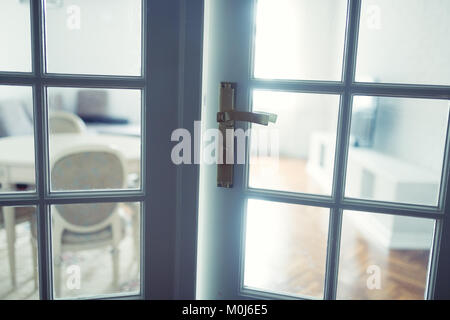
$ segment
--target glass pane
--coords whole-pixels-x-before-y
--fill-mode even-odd
[[[328,209],[256,200],[248,199],[246,230],[244,286],[248,288],[297,296],[305,296],[323,298],[328,231],[329,213]]]
[[[51,207],[54,278],[54,292],[56,298],[91,297],[125,293],[130,294],[139,294],[140,290],[140,225],[141,207],[139,203],[99,203],[97,204],[80,204],[56,205]]]
[[[38,265],[36,213],[36,207],[0,207],[0,300],[35,300],[39,299],[38,278]]]
[[[253,110],[278,114],[276,125],[271,124],[267,127],[253,126],[251,138],[251,151],[249,183],[250,187],[274,190],[331,195],[334,166],[335,148],[340,97],[335,95],[308,94],[300,93],[265,91],[255,91],[253,97]]]
[[[450,2],[443,0],[363,0],[362,5],[358,50],[356,80],[366,82],[450,85],[450,46],[448,42],[450,31]]]
[[[446,140],[449,108],[449,102],[445,100],[429,100],[421,99],[359,96],[354,98],[351,129],[351,144],[349,149],[346,185],[346,196],[355,198],[436,206],[438,201],[444,152]]]
[[[434,220],[390,215],[355,212],[348,211],[344,212],[338,284],[337,299],[385,299],[389,300],[424,299],[427,277],[427,273],[434,227]]]
[[[35,165],[34,142],[33,107],[32,87],[6,86],[0,85],[0,193],[9,192],[35,191]]]
[[[32,72],[31,61],[31,36],[30,13],[30,0],[24,0],[20,1],[16,0],[2,0],[0,6],[0,41],[1,45],[0,56],[0,71],[15,72]]]
[[[55,88],[48,88],[48,95],[50,146],[51,187],[53,191],[69,191],[127,189],[139,189],[141,184],[140,166],[141,162],[141,90],[113,89]]]
[[[347,0],[325,0],[321,1],[305,0],[257,0],[254,77],[258,78],[302,80],[341,80],[345,33]]]
[[[129,0],[125,1],[117,0],[88,0],[54,1],[46,0],[46,36],[47,72],[54,73],[87,74],[134,76],[141,76],[141,0]]]

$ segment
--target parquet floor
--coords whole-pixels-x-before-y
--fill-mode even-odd
[[[300,206],[265,203],[251,210],[258,211],[259,222],[255,219],[255,231],[249,233],[250,241],[247,245],[248,263],[246,271],[246,285],[274,291],[322,298],[325,268],[328,222],[328,210]],[[350,223],[344,223],[342,233],[340,262],[338,284],[338,299],[423,299],[425,288],[429,254],[429,250],[391,250],[381,246],[368,236],[358,231],[356,226]],[[279,174],[268,175],[262,166],[252,172],[255,184],[264,184],[273,179],[275,185],[290,189],[308,190],[308,192],[317,192],[321,190],[307,175],[304,161],[288,159],[280,159]],[[367,281],[371,275],[367,272],[368,266],[378,266],[380,273],[380,288],[368,290]],[[256,249],[258,245],[265,247],[260,252]]]

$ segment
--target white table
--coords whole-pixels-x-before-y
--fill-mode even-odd
[[[0,183],[1,185],[0,192],[4,192],[11,191],[11,186],[18,184],[22,184],[35,185],[34,140],[32,136],[20,136],[18,137],[12,137],[0,138]],[[99,146],[97,145],[109,146],[122,152],[126,162],[128,173],[135,173],[139,174],[140,170],[141,146],[141,141],[140,137],[97,134],[55,134],[50,136],[50,141],[49,156],[51,161],[52,157],[68,149],[81,146]],[[8,207],[3,207],[3,212],[5,227],[7,235],[8,249],[12,283],[16,285],[15,266],[15,217],[14,208]]]

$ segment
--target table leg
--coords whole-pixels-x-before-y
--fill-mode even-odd
[[[15,242],[16,238],[15,231],[15,207],[3,207],[3,213],[6,232],[8,249],[9,262],[10,268],[12,285],[15,287],[16,285],[16,272],[15,249]]]

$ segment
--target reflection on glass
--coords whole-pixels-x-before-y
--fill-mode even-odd
[[[30,1],[28,0],[19,1],[15,0],[2,0],[0,4],[0,41],[1,45],[0,56],[0,71],[15,72],[31,72],[31,37],[30,14]]]
[[[445,100],[433,100],[402,98],[358,96],[354,98],[351,129],[351,138],[348,159],[346,185],[346,197],[436,206],[438,199],[446,138],[449,108],[449,103]]]
[[[342,299],[385,299],[389,300],[424,299],[431,244],[433,236],[434,221],[425,219],[381,214],[354,212],[344,212],[342,235],[337,298]]]
[[[37,233],[35,207],[0,207],[0,300],[35,300],[39,299],[38,280],[38,272]]]
[[[255,51],[255,62],[254,77],[259,78],[301,80],[332,80],[337,81],[341,80],[346,18],[346,12],[347,0],[327,0],[321,1],[299,0],[257,0]]]
[[[257,126],[252,126],[250,168],[249,187],[294,192],[331,195],[334,166],[335,146],[339,105],[339,96],[331,95],[265,91],[255,91],[253,97],[253,110],[278,114],[277,122],[267,127]],[[270,144],[270,148],[265,146]]]
[[[9,192],[18,192],[31,191],[35,190],[35,166],[34,143],[33,104],[32,91],[32,87],[6,86],[0,85],[0,193]]]
[[[323,297],[324,287],[329,211],[328,209],[256,200],[248,200],[246,227],[244,287],[253,289],[298,296],[307,296],[319,298]]]
[[[140,189],[141,137],[141,90],[110,89],[58,88],[48,88],[48,95],[50,146],[51,187],[53,191],[109,190],[114,189]]]
[[[450,81],[450,46],[448,41],[450,29],[450,2],[443,0],[432,1],[426,0],[364,0],[362,3],[358,50],[356,80],[366,82],[426,84],[449,85]]]
[[[46,34],[47,73],[91,74],[133,76],[141,76],[141,0],[97,0],[47,1],[45,10]]]
[[[123,293],[140,293],[140,203],[98,203],[96,204],[82,204],[56,205],[51,207],[54,278],[54,290],[56,298],[91,297]]]

